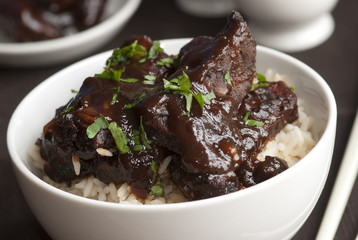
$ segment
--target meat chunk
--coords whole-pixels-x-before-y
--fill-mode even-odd
[[[170,76],[171,80],[179,78],[186,74],[190,80],[192,86],[191,90],[194,95],[200,94],[205,96],[210,93],[216,97],[209,104],[205,104],[202,108],[198,102],[193,101],[189,114],[186,107],[188,101],[184,95],[161,91],[145,100],[140,110],[143,116],[145,124],[151,131],[155,140],[160,144],[181,155],[181,161],[187,170],[194,173],[201,172],[214,174],[225,173],[234,167],[234,162],[231,148],[235,147],[236,137],[231,133],[230,122],[237,112],[238,107],[251,87],[255,72],[256,43],[241,15],[237,12],[233,12],[228,18],[228,22],[224,29],[214,37],[201,37],[195,38],[180,50],[178,61],[178,68],[175,73]]]
[[[162,87],[162,78],[167,76],[169,69],[155,63],[161,59],[169,56],[161,52],[151,58],[144,61],[140,58],[132,57],[124,62],[120,61],[113,65],[109,64],[104,72],[93,77],[88,77],[83,83],[78,93],[71,102],[58,110],[55,117],[44,128],[41,149],[42,154],[46,161],[45,172],[49,177],[58,182],[68,182],[78,177],[83,177],[93,174],[105,183],[120,183],[127,182],[132,186],[132,191],[137,193],[140,197],[145,198],[157,177],[151,167],[154,161],[157,165],[164,157],[165,149],[158,147],[156,143],[146,144],[138,146],[138,142],[142,143],[146,133],[142,124],[141,116],[136,114],[133,108],[148,93]],[[116,129],[127,142],[123,145],[131,151],[122,152],[118,146],[112,130],[107,127],[101,129],[91,139],[87,133],[88,127],[101,117],[109,124],[116,123]],[[133,46],[141,42],[140,49],[144,51],[149,51],[153,43],[149,38],[143,37],[132,41]],[[81,167],[79,175],[74,172],[73,160],[79,161]],[[157,78],[149,84],[144,83],[146,74]],[[106,78],[109,73],[121,75],[119,79]]]
[[[284,160],[274,157],[267,156],[265,162],[258,161],[256,157],[264,146],[288,123],[295,121],[298,117],[297,108],[297,98],[291,89],[284,82],[267,82],[265,87],[261,87],[249,92],[243,101],[237,113],[237,117],[230,120],[227,127],[236,140],[235,145],[229,145],[235,160],[233,167],[226,172],[222,173],[211,173],[205,172],[194,173],[188,170],[180,161],[170,166],[172,177],[186,196],[190,199],[201,199],[237,191],[240,189],[251,186],[274,176],[287,169],[287,165]]]

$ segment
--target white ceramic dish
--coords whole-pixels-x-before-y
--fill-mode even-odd
[[[40,135],[44,124],[52,118],[56,109],[72,97],[71,89],[78,89],[85,77],[101,72],[107,58],[112,52],[107,52],[88,58],[66,68],[44,81],[26,96],[15,111],[10,121],[7,134],[7,141],[15,172],[24,195],[31,209],[48,234],[55,239],[116,239],[147,240],[204,239],[208,240],[219,239],[231,240],[244,239],[287,239],[293,236],[303,224],[313,209],[321,193],[329,170],[334,144],[337,112],[334,96],[325,81],[312,69],[298,60],[274,50],[258,46],[257,67],[259,72],[264,72],[268,69],[279,72],[287,77],[288,82],[293,85],[298,96],[305,100],[306,111],[315,118],[314,131],[321,137],[316,146],[299,162],[288,170],[273,178],[250,188],[227,195],[204,200],[174,204],[145,206],[131,205],[122,205],[97,201],[73,195],[51,186],[44,182],[38,177],[39,173],[32,165],[26,151]],[[189,39],[163,40],[162,45],[167,53],[178,53],[179,48]]]
[[[281,51],[292,52],[307,50],[317,46],[326,41],[333,33],[335,26],[334,20],[331,12],[337,4],[338,0],[293,0],[289,1],[277,0],[237,0],[237,7],[249,19],[249,26],[256,39],[260,44],[277,49]]]
[[[0,41],[0,66],[25,67],[44,66],[78,58],[97,49],[106,43],[118,33],[132,16],[140,4],[141,0],[108,0],[107,4],[106,4],[104,16],[110,16],[100,23],[88,29],[72,35],[52,40],[48,40],[35,42],[20,43],[16,43]],[[4,39],[3,38],[0,32],[0,39]]]

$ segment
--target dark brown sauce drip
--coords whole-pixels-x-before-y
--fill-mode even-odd
[[[106,0],[67,0],[63,1],[47,0],[2,0],[0,3],[0,18],[6,22],[8,35],[15,41],[22,42],[46,40],[53,39],[72,34],[84,30],[93,26],[100,22],[103,13]]]
[[[191,200],[202,199],[230,193],[258,183],[278,174],[288,168],[283,160],[273,157],[267,157],[267,162],[261,163],[256,159],[257,155],[265,145],[270,140],[287,124],[297,119],[296,95],[282,82],[267,83],[268,87],[260,87],[250,92],[255,72],[256,43],[239,13],[234,12],[228,17],[228,22],[224,29],[214,37],[197,37],[181,49],[174,69],[158,66],[157,60],[169,57],[163,51],[154,59],[148,59],[143,63],[138,55],[134,55],[128,64],[121,64],[110,67],[114,69],[126,68],[121,77],[140,79],[135,83],[118,82],[108,79],[90,77],[86,79],[76,97],[65,106],[58,110],[54,119],[45,126],[41,146],[41,153],[46,160],[45,171],[48,176],[58,182],[68,181],[93,174],[105,183],[113,182],[118,183],[128,182],[136,195],[141,198],[145,198],[156,181],[157,176],[150,167],[153,160],[158,166],[167,155],[173,155],[169,168],[172,177],[186,197]],[[144,127],[149,137],[152,141],[151,148],[122,154],[115,150],[112,157],[100,156],[95,149],[116,149],[116,145],[108,129],[103,129],[92,140],[86,137],[86,128],[101,116],[105,116],[108,122],[115,121],[127,134],[127,139],[133,139],[133,130],[139,128],[139,120],[142,115]],[[216,98],[202,108],[194,99],[189,115],[186,110],[184,96],[178,93],[164,92],[162,79],[174,79],[184,72],[189,76],[194,94],[214,92]],[[135,40],[149,50],[153,43],[147,36],[137,36],[124,45],[132,44]],[[131,103],[143,93],[147,93],[145,99],[133,108],[127,109],[123,106]],[[76,176],[72,162],[73,155],[80,159],[81,167],[80,175]],[[248,126],[242,118],[249,112],[249,120],[264,122],[263,126]],[[154,85],[143,84],[145,74],[156,76]],[[114,89],[120,88],[118,99],[115,104],[111,105]],[[67,114],[60,113],[66,108],[75,108]],[[231,84],[226,81],[225,76],[229,71]],[[131,140],[128,145],[133,148],[135,142]]]

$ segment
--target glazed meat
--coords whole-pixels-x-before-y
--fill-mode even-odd
[[[22,42],[33,41],[37,41],[58,38],[62,36],[69,35],[76,32],[81,31],[93,26],[99,22],[102,17],[106,0],[67,0],[63,1],[47,0],[0,0],[0,19],[5,22],[4,27],[9,37],[14,41]]]
[[[94,174],[101,180],[106,183],[112,182],[117,184],[127,182],[132,186],[132,191],[145,198],[155,181],[156,176],[151,169],[152,161],[159,163],[160,159],[164,158],[165,149],[156,146],[156,143],[140,147],[136,146],[144,134],[140,116],[131,109],[134,103],[139,99],[162,85],[161,80],[169,74],[170,69],[156,64],[159,59],[169,57],[161,51],[157,56],[140,63],[140,58],[131,57],[128,62],[120,62],[116,64],[107,66],[109,72],[118,68],[122,78],[118,81],[106,78],[105,73],[99,74],[94,77],[89,77],[85,80],[76,97],[65,106],[57,110],[55,118],[44,127],[44,135],[42,139],[41,152],[46,161],[45,172],[49,177],[58,182],[69,182],[73,179]],[[116,123],[128,141],[124,150],[116,150],[116,142],[108,128],[101,129],[91,140],[87,135],[87,129],[97,118],[104,117],[108,123]],[[142,36],[132,39],[132,46],[146,46],[148,52],[153,42],[147,37]],[[158,79],[150,84],[144,84],[146,75],[155,75]],[[79,173],[75,173],[73,161],[78,161],[81,167]]]
[[[234,12],[228,17],[228,22],[224,29],[214,37],[197,37],[181,49],[178,59],[178,69],[169,79],[180,78],[184,72],[190,80],[193,94],[211,95],[216,97],[201,108],[197,101],[193,101],[190,112],[185,107],[185,95],[168,92],[159,92],[143,102],[141,110],[146,126],[153,132],[153,138],[160,144],[181,155],[181,161],[189,172],[204,172],[218,174],[227,172],[234,167],[235,163],[233,159],[232,148],[235,148],[236,137],[232,133],[229,122],[235,116],[239,105],[250,90],[255,73],[256,44],[247,27],[246,23],[238,12]]]
[[[93,175],[105,183],[121,184],[127,182],[135,194],[141,199],[152,193],[152,187],[160,185],[160,176],[156,170],[167,156],[172,156],[168,169],[172,179],[187,198],[193,200],[208,198],[234,192],[266,180],[288,169],[284,160],[273,156],[267,156],[264,162],[257,161],[257,156],[265,145],[288,123],[294,122],[298,118],[296,94],[283,82],[267,82],[262,75],[257,74],[255,69],[256,43],[239,12],[232,12],[223,30],[213,37],[197,37],[184,46],[180,51],[178,56],[169,56],[160,48],[159,43],[146,36],[135,36],[113,52],[107,61],[103,72],[87,78],[77,94],[68,104],[57,110],[55,117],[44,127],[43,136],[39,142],[42,155],[46,161],[44,168],[47,175],[56,182],[70,182],[75,179]]]
[[[236,117],[226,121],[227,127],[236,138],[235,147],[231,148],[234,160],[233,167],[226,172],[218,174],[214,174],[206,172],[201,172],[197,173],[191,172],[182,164],[178,161],[170,166],[173,179],[189,199],[202,199],[221,195],[236,191],[242,188],[252,186],[275,175],[287,169],[287,163],[283,160],[276,157],[266,156],[267,162],[262,163],[256,159],[257,155],[266,144],[272,138],[288,123],[295,121],[298,117],[297,108],[297,97],[285,83],[281,82],[266,82],[266,87],[259,87],[249,92],[242,102]],[[246,113],[250,113],[249,117],[245,120]],[[269,171],[274,167],[276,170]]]

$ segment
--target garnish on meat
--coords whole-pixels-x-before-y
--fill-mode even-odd
[[[196,37],[182,48],[177,56],[169,56],[162,50],[158,41],[152,41],[148,36],[135,36],[120,48],[114,50],[102,72],[86,79],[75,97],[66,105],[58,109],[55,116],[44,128],[43,135],[40,142],[42,155],[46,161],[44,168],[47,175],[55,181],[69,183],[74,179],[94,175],[103,182],[117,184],[128,183],[138,198],[146,198],[149,194],[162,195],[163,190],[157,169],[167,156],[172,156],[169,166],[171,178],[189,200],[202,199],[226,194],[254,185],[280,173],[288,167],[285,161],[276,157],[267,156],[265,162],[258,162],[257,156],[265,145],[288,123],[295,121],[298,116],[296,95],[284,82],[267,82],[262,75],[256,73],[255,63],[256,53],[256,43],[240,13],[234,11],[228,18],[228,22],[222,31],[213,37]],[[257,78],[258,82],[252,83]]]

